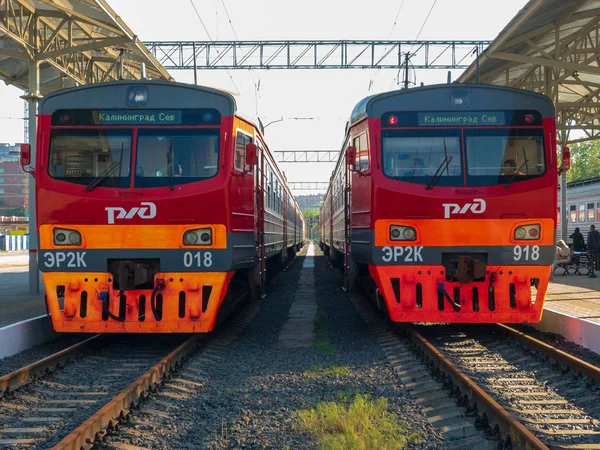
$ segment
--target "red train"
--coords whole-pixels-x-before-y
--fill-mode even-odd
[[[556,131],[554,106],[548,97],[531,92],[496,86],[447,84],[390,92],[365,98],[353,109],[342,150],[321,210],[320,243],[333,262],[344,267],[347,289],[361,285],[393,321],[404,322],[536,323],[540,320],[555,252],[557,185]]]
[[[39,108],[36,163],[35,167],[39,260],[55,331],[68,332],[206,332],[245,298],[260,295],[269,266],[280,266],[303,245],[305,228],[303,216],[257,126],[237,113],[234,98],[227,93],[209,88],[175,83],[142,80],[89,85],[52,93],[41,101]],[[29,165],[29,146],[23,145],[22,165]]]

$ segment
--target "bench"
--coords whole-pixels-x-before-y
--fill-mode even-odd
[[[571,274],[571,270],[573,275],[589,275],[590,260],[588,252],[573,252],[572,257],[570,262],[561,263],[556,265],[556,266],[553,270],[553,275],[559,267],[564,270],[562,276]],[[584,273],[580,273],[583,268],[585,271]]]

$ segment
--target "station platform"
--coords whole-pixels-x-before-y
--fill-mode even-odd
[[[28,319],[41,316],[46,314],[43,285],[40,274],[40,294],[33,296],[29,294],[28,252],[13,252],[0,254],[0,328]]]
[[[600,354],[600,308],[600,272],[596,271],[597,278],[590,278],[586,275],[554,275],[547,291],[542,321],[534,327],[541,331],[555,333],[561,335],[570,341],[583,346],[595,352]]]

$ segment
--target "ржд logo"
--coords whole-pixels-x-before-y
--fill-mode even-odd
[[[486,204],[485,200],[481,199],[473,199],[473,202],[464,204],[462,207],[458,204],[450,203],[443,204],[444,210],[444,218],[448,218],[452,215],[459,214],[464,214],[470,211],[475,214],[482,214],[486,209]]]
[[[116,219],[131,219],[137,214],[138,217],[142,219],[151,219],[156,217],[156,213],[157,209],[155,204],[151,202],[141,202],[141,206],[132,208],[128,211],[121,207],[106,207],[105,209],[108,214],[108,224],[114,224]]]

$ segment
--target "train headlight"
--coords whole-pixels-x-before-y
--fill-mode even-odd
[[[532,224],[530,225],[525,225],[517,227],[514,232],[514,240],[536,240],[540,238],[540,224]]]
[[[55,228],[53,231],[54,245],[81,245],[82,241],[82,237],[80,231],[59,228]]]
[[[212,230],[209,228],[199,229],[189,230],[184,233],[183,240],[184,245],[200,245],[204,246],[212,244]]]
[[[393,240],[408,241],[412,241],[416,240],[416,231],[413,227],[392,225],[390,228],[390,239]]]

